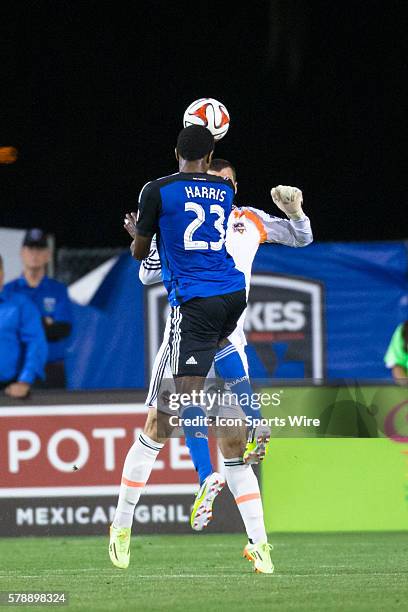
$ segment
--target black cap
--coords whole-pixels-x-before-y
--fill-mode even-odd
[[[22,246],[38,248],[48,248],[47,237],[43,230],[36,228],[34,228],[27,231],[23,241],[23,245]]]

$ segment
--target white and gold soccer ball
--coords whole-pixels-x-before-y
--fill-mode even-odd
[[[230,116],[225,105],[213,98],[201,98],[191,103],[185,111],[183,119],[183,126],[187,127],[190,125],[199,125],[208,128],[214,137],[215,141],[222,139],[226,134],[229,128],[230,122]]]

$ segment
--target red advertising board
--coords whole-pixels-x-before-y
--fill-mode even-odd
[[[121,403],[98,404],[74,404],[1,407],[0,415],[0,535],[71,533],[106,533],[106,524],[111,521],[116,502],[124,459],[128,450],[143,427],[146,416],[146,408],[143,404]],[[171,438],[160,453],[135,515],[141,531],[156,531],[160,522],[165,531],[188,531],[190,509],[198,486],[196,473],[182,438]],[[230,523],[232,502],[228,495],[223,493],[224,501],[218,520],[214,521],[214,530],[221,530],[227,523],[230,531],[235,529],[234,521]],[[219,467],[215,439],[210,440],[214,465]]]

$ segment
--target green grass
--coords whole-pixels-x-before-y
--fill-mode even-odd
[[[66,591],[71,599],[68,607],[58,606],[63,610],[91,610],[208,612],[271,611],[287,612],[376,611],[408,610],[408,533],[358,533],[354,534],[278,534],[273,536],[275,573],[272,577],[253,573],[249,562],[240,557],[245,540],[243,536],[232,535],[146,536],[133,538],[131,564],[127,572],[111,566],[107,551],[107,539],[100,537],[41,538],[0,539],[0,591]],[[3,608],[9,610],[21,610],[22,606]]]

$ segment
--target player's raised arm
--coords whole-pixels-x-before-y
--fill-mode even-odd
[[[268,214],[263,211],[251,207],[247,208],[258,217],[263,227],[262,238],[261,242],[277,243],[293,247],[303,247],[309,245],[313,240],[313,236],[309,218],[305,214],[302,207],[303,202],[302,193],[298,188],[286,186],[277,186],[270,191],[274,202],[290,219],[284,219]]]

